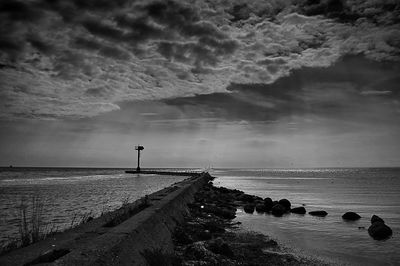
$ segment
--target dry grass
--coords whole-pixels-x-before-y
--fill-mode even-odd
[[[91,211],[84,214],[79,214],[75,213],[68,227],[66,228],[61,228],[57,225],[53,223],[44,223],[44,202],[38,195],[34,195],[29,202],[26,197],[21,198],[21,202],[17,207],[19,224],[18,225],[19,234],[18,237],[9,238],[7,240],[0,243],[0,254],[3,254],[7,252],[18,248],[27,246],[37,242],[57,233],[76,227],[92,220],[97,216]],[[136,213],[149,206],[149,201],[146,195],[137,205],[132,208],[130,205],[130,196],[126,196],[121,201],[121,206],[114,215],[109,215],[109,220],[106,226],[114,226],[120,223]],[[108,206],[104,203],[100,216],[103,216],[110,211]]]
[[[40,197],[36,195],[32,197],[31,205],[26,204],[25,198],[23,198],[19,207],[20,217],[20,221],[19,228],[21,247],[26,246],[39,241],[43,238],[43,228],[44,230],[43,223],[43,202]]]
[[[45,238],[46,234],[44,233],[45,227],[43,221],[43,209],[44,205],[42,200],[39,196],[35,195],[31,198],[31,202],[28,202],[25,197],[21,198],[21,202],[17,209],[18,213],[19,224],[18,225],[19,235],[17,238],[13,238],[9,237],[9,240],[0,247],[0,255],[14,249],[27,246],[31,244],[39,241]]]
[[[35,194],[29,202],[26,198],[21,198],[21,202],[17,209],[19,222],[18,227],[19,233],[18,237],[14,238],[9,237],[8,240],[1,243],[0,250],[0,254],[8,252],[12,250],[30,245],[62,231],[59,226],[53,223],[44,223],[44,201],[38,196]],[[72,228],[92,220],[92,212],[88,212],[80,216],[75,214],[68,229]]]
[[[130,198],[130,196],[128,195],[124,197],[121,201],[121,207],[125,207],[129,204]]]

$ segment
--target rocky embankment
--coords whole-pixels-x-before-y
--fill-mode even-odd
[[[173,238],[175,249],[172,255],[149,253],[145,256],[149,265],[160,265],[161,261],[165,265],[183,265],[187,266],[204,265],[323,265],[330,265],[318,259],[308,258],[289,252],[275,241],[261,234],[253,232],[247,232],[240,229],[239,223],[233,223],[237,208],[241,208],[247,213],[257,212],[261,213],[265,212],[279,217],[287,213],[306,214],[305,206],[293,207],[290,201],[286,199],[275,201],[270,198],[262,198],[247,194],[241,191],[218,187],[214,187],[210,181],[200,191],[196,193],[194,202],[189,205],[189,214],[181,225],[176,228]],[[380,217],[374,215],[371,220],[371,226],[368,231],[372,238],[379,240],[388,238],[392,234],[391,230]],[[362,218],[357,213],[347,212],[341,217],[345,221],[354,221]],[[329,214],[325,210],[308,211],[309,215],[323,217]]]
[[[163,257],[158,259],[170,262],[167,264],[176,265],[289,265],[324,265],[324,262],[301,257],[294,254],[288,253],[273,240],[269,239],[263,235],[251,232],[245,232],[238,228],[238,224],[231,221],[235,218],[236,208],[241,207],[248,211],[256,209],[267,211],[269,205],[265,206],[265,200],[254,196],[248,195],[240,191],[214,187],[211,182],[201,189],[195,196],[195,201],[189,205],[189,214],[185,219],[184,223],[177,227],[173,236],[175,247],[175,254],[168,257]],[[157,265],[157,258],[153,253],[146,257],[150,265]],[[283,211],[290,210],[290,202],[285,200],[280,202],[284,209]],[[270,207],[272,209],[276,204]]]

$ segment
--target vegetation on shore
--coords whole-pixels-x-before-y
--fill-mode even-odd
[[[18,206],[17,210],[18,228],[19,233],[17,237],[9,237],[7,242],[0,244],[0,255],[16,249],[28,246],[54,235],[76,227],[92,220],[96,217],[91,211],[83,214],[74,214],[74,215],[69,226],[61,228],[54,223],[46,223],[44,217],[44,201],[39,195],[33,195],[30,202],[24,197],[21,198],[21,202]],[[106,227],[113,227],[130,217],[141,210],[148,206],[147,197],[145,197],[136,203],[130,204],[130,197],[128,196],[121,200],[121,207],[111,212],[104,207],[101,213],[96,216],[104,217]]]

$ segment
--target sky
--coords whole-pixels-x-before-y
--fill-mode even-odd
[[[135,145],[143,145],[142,167],[247,167],[270,168],[305,167],[383,167],[400,166],[400,4],[397,0],[180,0],[171,1],[155,0],[23,0],[1,0],[0,6],[0,165],[28,166],[125,167],[136,167]]]

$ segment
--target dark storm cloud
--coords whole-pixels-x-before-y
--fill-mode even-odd
[[[115,0],[111,1],[105,0],[87,0],[83,1],[79,0],[74,0],[72,1],[77,8],[89,10],[100,10],[107,11],[114,8],[123,7],[126,3],[131,1],[123,0]],[[51,0],[47,2],[63,2],[60,0]]]
[[[92,34],[100,37],[107,38],[114,40],[119,41],[124,39],[124,35],[123,31],[112,26],[105,24],[98,20],[92,19],[88,19],[84,21],[83,21],[82,25]]]
[[[239,22],[248,20],[253,14],[259,17],[263,18],[267,18],[271,20],[275,19],[276,15],[280,12],[286,7],[291,4],[290,2],[278,0],[273,0],[269,1],[237,1],[223,2],[223,5],[227,13],[230,15],[229,20],[233,22]]]
[[[190,29],[190,25],[200,19],[196,11],[187,6],[184,6],[174,1],[158,1],[149,4],[143,8],[147,11],[147,14],[158,22],[162,24],[166,24],[173,28],[182,29],[184,33],[186,28],[189,27]]]
[[[76,47],[85,49],[91,51],[98,51],[101,55],[112,58],[118,60],[127,60],[130,58],[130,54],[122,49],[115,47],[104,45],[104,44],[92,39],[87,39],[83,37],[77,37],[72,44],[76,46]]]
[[[26,21],[30,22],[38,20],[42,17],[43,14],[42,11],[37,8],[36,7],[35,3],[26,3],[23,1],[7,0],[5,0],[0,3],[0,14],[1,16],[5,16],[10,20],[22,21]]]
[[[217,93],[218,97],[228,92],[233,104],[246,105],[252,102],[258,108],[265,108],[269,114],[261,117],[273,117],[280,114],[282,109],[302,111],[301,104],[305,96],[297,95],[289,88],[287,94],[275,92],[271,84],[305,67],[328,67],[347,54],[361,54],[378,61],[400,61],[400,31],[394,22],[399,6],[387,0],[380,6],[371,1],[349,0],[345,2],[331,1],[274,0],[266,1],[219,0],[211,1],[196,0],[189,2],[181,0],[171,1],[119,0],[115,1],[95,0],[82,1],[42,0],[29,1],[8,0],[0,2],[0,86],[6,97],[22,102],[24,107],[0,109],[5,114],[23,113],[23,109],[28,113],[49,113],[52,107],[59,116],[80,113],[90,116],[109,110],[119,109],[116,104],[123,101],[151,100]],[[13,92],[14,87],[28,83],[32,91],[47,92],[65,103],[64,107],[34,94],[29,99],[25,94]],[[371,85],[359,95],[365,98],[384,97],[389,94]],[[102,93],[90,93],[90,88],[103,88],[109,86],[113,88],[108,98]],[[361,19],[344,21],[342,14],[358,14]],[[87,107],[79,103],[88,101],[91,107],[99,109],[88,112]],[[239,89],[237,84],[253,88],[252,92]],[[270,91],[270,97],[262,97],[264,88]],[[307,99],[314,99],[307,90]],[[285,105],[289,102],[295,102],[292,107]],[[397,95],[390,89],[392,95]]]
[[[218,61],[217,55],[216,55],[214,50],[204,46],[197,43],[189,43],[167,42],[161,42],[159,45],[159,52],[164,56],[169,59],[174,59],[178,61],[185,62],[189,62],[193,61],[194,65],[215,65]]]
[[[352,56],[345,58],[328,68],[305,68],[293,71],[289,76],[281,78],[271,84],[231,84],[227,89],[232,92],[228,94],[220,93],[175,99],[164,101],[168,104],[179,107],[190,117],[198,117],[202,110],[206,110],[218,117],[222,117],[230,121],[274,121],[286,117],[310,114],[323,117],[340,117],[345,119],[359,112],[364,112],[368,117],[369,108],[373,105],[391,106],[393,114],[397,107],[394,97],[398,100],[400,89],[398,82],[400,78],[400,64],[394,65],[371,61],[359,56]]]
[[[341,0],[301,0],[297,2],[300,12],[301,12],[308,16],[323,15],[330,18],[334,18],[346,22],[354,22],[359,19],[363,18],[375,23],[386,25],[394,24],[400,22],[400,4],[398,1],[386,0],[382,1],[366,0],[368,1],[352,0],[345,1]]]
[[[67,51],[63,51],[57,55],[58,59],[54,66],[53,71],[56,72],[55,76],[61,78],[65,80],[73,79],[77,77],[82,73],[89,75],[92,70],[92,66],[86,62],[85,63],[84,57],[81,53],[77,52]]]
[[[99,87],[97,88],[91,88],[86,90],[85,94],[94,97],[106,97],[110,95],[110,89],[106,87]]]
[[[117,60],[129,60],[130,56],[130,54],[123,50],[118,48],[106,46],[103,46],[99,51],[100,54],[104,56],[113,58]]]
[[[26,41],[40,52],[44,54],[49,54],[53,52],[55,48],[51,45],[49,44],[45,41],[40,38],[40,37],[33,34],[30,35],[25,39],[28,40]]]
[[[12,37],[10,36],[2,36],[2,38],[0,41],[0,55],[3,54],[8,57],[11,61],[15,61],[15,60],[20,52],[24,49],[25,44],[23,42],[19,42]]]
[[[347,12],[348,12],[347,7],[344,2],[346,2],[342,0],[301,0],[300,2],[299,0],[300,10],[302,10],[307,16],[319,15],[323,14],[329,17],[339,17],[343,19],[348,17]]]
[[[122,0],[109,1],[103,0],[89,0],[85,1],[77,0],[71,0],[67,1],[63,0],[43,0],[37,2],[36,6],[45,10],[53,11],[60,15],[66,23],[75,23],[79,21],[81,17],[85,16],[87,12],[99,12],[105,14],[110,12],[116,9],[124,7],[126,3],[132,1]]]
[[[76,45],[77,47],[89,50],[98,50],[102,48],[103,46],[103,44],[98,41],[94,39],[90,39],[83,37],[78,37],[74,39],[73,45]]]
[[[151,39],[159,39],[168,38],[170,34],[167,30],[159,26],[151,25],[146,17],[132,18],[125,14],[120,14],[115,16],[115,20],[120,27],[130,29],[131,31],[125,38],[128,40],[139,42],[145,41]]]
[[[228,39],[223,40],[219,40],[215,38],[208,36],[204,36],[199,39],[199,44],[201,45],[205,45],[209,47],[214,48],[217,55],[223,55],[232,54],[237,49],[239,45],[238,45],[237,41]]]
[[[197,37],[198,39],[189,43],[169,42],[159,42],[158,51],[168,59],[175,59],[179,61],[187,62],[193,61],[196,66],[200,64],[215,65],[219,61],[218,57],[222,55],[231,54],[235,51],[238,45],[235,41],[230,39],[227,35],[222,32],[214,25],[208,22],[201,21],[199,15],[192,9],[172,1],[165,2],[155,2],[146,7],[147,12],[150,18],[154,19],[155,21],[164,25],[168,25],[171,31],[175,31],[186,38]]]
[[[35,24],[38,20],[43,19],[51,13],[44,13],[45,10],[55,11],[65,18],[69,15],[74,17],[74,20],[68,19],[67,23],[76,28],[80,24],[95,36],[116,41],[129,42],[132,46],[137,42],[145,41],[151,39],[168,39],[175,32],[186,37],[195,37],[210,36],[219,40],[224,40],[228,38],[212,24],[207,22],[201,21],[196,11],[191,8],[172,1],[164,2],[153,2],[147,5],[145,4],[127,10],[129,13],[121,13],[118,9],[125,6],[126,1],[52,1],[32,2],[26,3],[18,1],[9,0],[0,4],[0,11],[3,35],[10,34],[23,25],[16,24],[17,21],[26,20],[26,26]],[[2,43],[2,50],[6,49],[16,51],[21,50],[21,46],[14,45],[11,41],[12,37]],[[86,11],[92,14],[98,10],[112,15],[108,23],[104,20],[104,16],[87,16]],[[29,41],[40,50],[45,47],[40,43],[29,36]],[[134,12],[136,9],[144,13],[138,17],[129,15],[130,11]],[[148,23],[150,19],[154,20],[158,25]],[[209,45],[219,46],[217,42]],[[115,14],[111,14],[115,10]],[[117,23],[111,23],[113,21]]]

